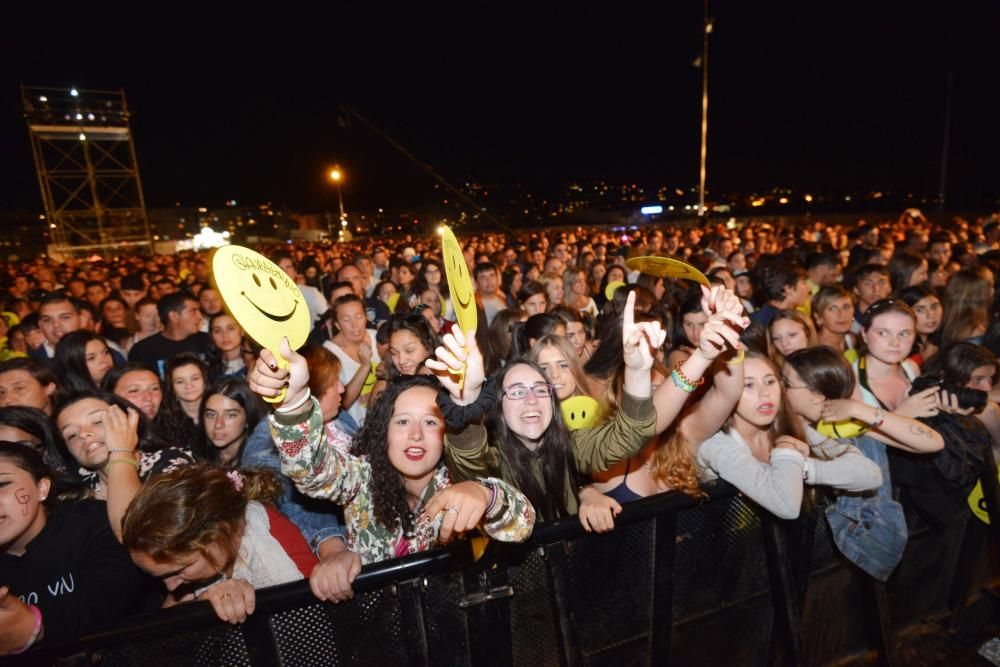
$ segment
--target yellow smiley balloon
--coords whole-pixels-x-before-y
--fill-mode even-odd
[[[600,418],[600,406],[598,402],[589,396],[573,396],[561,402],[561,409],[565,423],[570,431],[585,428],[590,428],[596,425]]]
[[[975,486],[968,496],[967,501],[970,509],[977,518],[984,523],[990,524],[990,517],[985,500],[981,481],[977,481]],[[998,468],[998,479],[1000,479],[1000,468]]]
[[[618,288],[626,285],[625,281],[612,281],[606,284],[604,295],[605,294],[606,300],[611,301],[614,299],[614,295]]]
[[[235,245],[219,247],[214,253],[212,259],[213,280],[228,310],[248,335],[260,345],[273,352],[280,367],[287,368],[289,363],[279,353],[281,338],[287,337],[291,348],[295,350],[304,344],[311,328],[308,308],[298,287],[276,264],[253,250]],[[278,396],[264,399],[275,404],[285,399],[283,390]]]

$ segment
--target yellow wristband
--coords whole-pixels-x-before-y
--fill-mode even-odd
[[[120,463],[124,463],[133,466],[138,473],[140,469],[139,463],[135,460],[123,458],[110,458],[105,467],[105,475],[109,472],[110,468],[113,464]]]
[[[726,362],[726,364],[731,366],[736,365],[743,364],[745,357],[745,348],[739,348],[737,355],[733,359]]]

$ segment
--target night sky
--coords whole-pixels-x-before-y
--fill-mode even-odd
[[[558,9],[494,3],[485,11],[468,2],[452,13],[277,8],[265,13],[246,4],[223,10],[161,2],[142,7],[81,2],[61,6],[5,7],[5,36],[0,42],[0,210],[41,208],[17,83],[125,89],[133,112],[133,127],[148,206],[219,205],[226,199],[284,204],[303,211],[330,207],[336,195],[323,178],[325,167],[337,160],[349,175],[343,192],[349,208],[418,206],[434,198],[433,181],[356,121],[346,128],[337,124],[339,104],[351,105],[453,182],[519,183],[540,192],[556,192],[571,180],[596,178],[686,188],[697,184],[701,73],[691,65],[701,50],[702,4],[672,2],[650,9],[583,10],[581,2]],[[1000,195],[1000,54],[993,3],[936,3],[934,10],[879,3],[753,3],[736,1],[712,5],[709,191],[738,193],[778,186],[823,193],[869,189],[937,193],[948,73],[954,72],[949,200],[955,206],[990,208]]]

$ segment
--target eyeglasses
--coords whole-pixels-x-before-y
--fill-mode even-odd
[[[524,400],[528,397],[529,393],[533,393],[536,398],[547,398],[551,396],[553,389],[552,385],[545,383],[537,383],[530,387],[530,388],[522,384],[516,384],[503,388],[502,392],[508,399],[516,401]]]
[[[782,377],[781,381],[782,385],[785,389],[805,389],[809,390],[810,388],[804,385],[800,386],[794,386],[790,384],[787,378]]]

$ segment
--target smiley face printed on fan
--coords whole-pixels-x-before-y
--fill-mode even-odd
[[[292,280],[274,263],[254,251],[236,246],[224,246],[216,251],[217,255],[213,260],[213,270],[215,281],[226,305],[236,320],[250,336],[266,347],[277,346],[282,336],[288,336],[293,348],[303,342],[309,328],[309,314],[300,290]]]
[[[465,258],[460,245],[451,230],[446,228],[442,234],[442,255],[447,275],[449,289],[455,306],[456,317],[459,327],[464,335],[469,336],[476,330],[478,324],[474,288]]]

